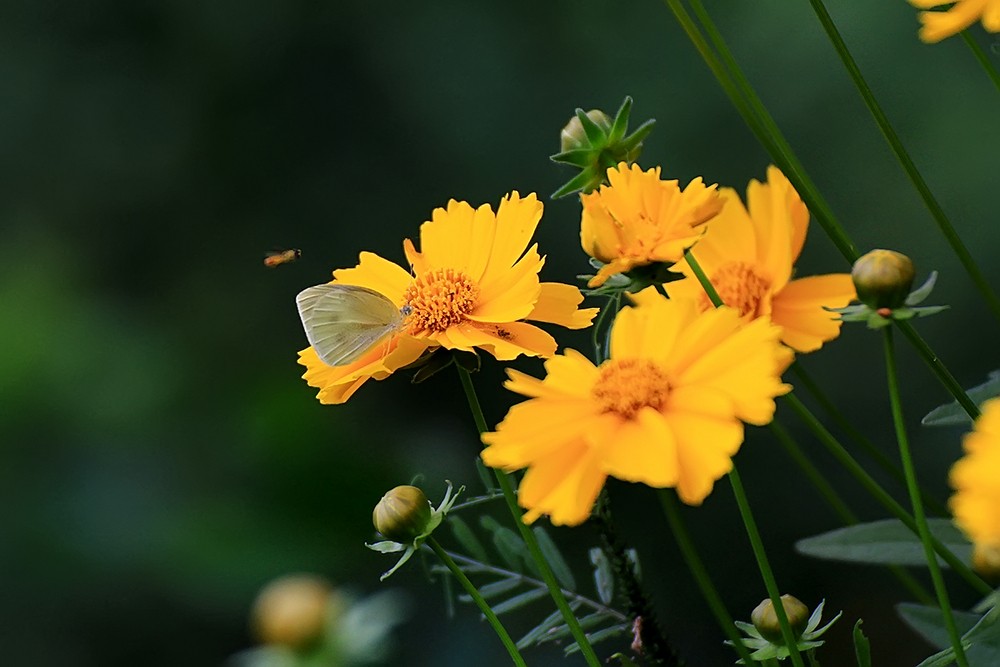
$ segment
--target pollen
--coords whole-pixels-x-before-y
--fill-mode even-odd
[[[648,360],[626,359],[608,361],[601,365],[599,376],[592,390],[592,395],[600,403],[603,412],[612,412],[630,419],[643,407],[649,407],[659,410],[664,407],[670,391],[670,384],[666,373],[654,362]]]
[[[711,278],[712,283],[725,305],[739,311],[741,316],[755,318],[763,314],[761,308],[762,303],[770,288],[770,281],[759,273],[755,267],[743,262],[732,262],[724,265],[715,272]],[[713,307],[706,294],[702,304],[704,309]]]
[[[416,278],[406,290],[404,299],[410,308],[410,312],[406,317],[408,332],[412,335],[443,332],[449,327],[463,322],[476,305],[480,290],[477,284],[463,272],[452,269],[439,269]]]

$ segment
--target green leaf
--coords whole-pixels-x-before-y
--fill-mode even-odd
[[[518,609],[527,605],[534,601],[548,596],[548,591],[544,588],[535,588],[522,593],[492,607],[495,614],[499,616],[504,613]]]
[[[576,582],[571,570],[558,548],[546,530],[540,526],[535,526],[533,530],[541,550],[553,572],[562,587],[570,591],[576,591]]]
[[[522,584],[522,579],[516,576],[507,578],[481,586],[478,589],[483,598],[488,599],[505,594],[515,589]],[[471,602],[471,596],[464,595],[459,598],[464,602]]]
[[[920,421],[924,426],[972,425],[972,420],[959,403],[955,401],[936,408],[930,412]],[[1000,395],[1000,370],[993,370],[988,375],[988,380],[984,383],[971,388],[966,391],[969,398],[979,406],[987,400]]]
[[[486,466],[478,456],[475,458],[475,466],[480,478],[487,493],[491,495],[495,493],[498,490],[495,482],[495,476],[492,470]]]
[[[589,552],[590,561],[594,566],[594,579],[599,599],[603,604],[607,605],[612,602],[614,595],[614,587],[615,583],[613,574],[610,563],[601,549],[597,548],[592,548]]]
[[[489,559],[487,554],[485,548],[466,523],[459,517],[453,514],[448,517],[448,522],[455,538],[464,549],[466,554],[483,563],[488,563]]]
[[[871,667],[870,646],[869,640],[864,634],[862,630],[862,621],[860,618],[855,625],[853,631],[853,640],[858,667]]]
[[[619,624],[602,629],[587,635],[592,645],[596,644],[604,640],[623,634],[629,631],[629,626],[626,624]],[[564,654],[568,656],[580,650],[578,644],[575,643],[567,645],[564,649]]]
[[[527,548],[519,536],[512,530],[502,526],[492,517],[485,515],[480,518],[481,524],[492,536],[493,543],[503,561],[510,570],[523,574],[525,570],[525,563],[530,560]]]
[[[970,667],[994,667],[1000,663],[1000,616],[1000,610],[994,610],[981,617],[976,614],[958,611],[953,612],[957,628],[963,635],[962,641]],[[917,667],[943,667],[953,664],[955,660],[941,610],[936,607],[905,603],[897,606],[897,611],[906,623],[933,645],[944,650],[926,659]]]
[[[562,610],[556,610],[542,621],[542,622],[522,637],[516,644],[518,649],[524,649],[538,642],[542,636],[548,632],[562,621]],[[573,601],[577,604],[570,603],[570,608],[574,610],[579,606],[578,601]]]
[[[925,555],[919,538],[898,520],[889,519],[843,528],[798,541],[795,546],[797,551],[805,555],[831,560],[886,565],[900,565],[917,566],[926,565]],[[928,519],[930,532],[961,560],[969,562],[971,558],[971,546],[958,529],[947,519]],[[943,568],[948,566],[938,558]]]

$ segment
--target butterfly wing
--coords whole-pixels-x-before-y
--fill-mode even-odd
[[[342,366],[354,362],[386,337],[398,329],[402,323],[402,317],[399,310],[393,302],[378,292],[361,286],[334,284],[324,284],[304,289],[296,298],[297,307],[308,339],[321,361],[332,366]]]

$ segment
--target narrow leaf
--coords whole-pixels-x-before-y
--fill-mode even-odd
[[[478,456],[475,460],[476,469],[485,489],[488,494],[494,494],[497,490],[494,474],[482,461]]]
[[[511,591],[515,589],[522,584],[522,580],[517,577],[511,577],[487,584],[482,586],[478,589],[483,598],[488,600]],[[459,597],[464,602],[471,602],[471,597],[464,595]]]
[[[797,551],[805,555],[831,560],[872,564],[917,566],[926,565],[925,555],[919,538],[898,520],[890,519],[847,527],[798,541],[795,546]],[[968,562],[971,558],[971,546],[958,529],[948,519],[929,519],[928,523],[931,533],[961,560]],[[943,568],[948,566],[938,558]]]
[[[922,425],[931,426],[962,425],[970,425],[972,420],[962,407],[956,401],[938,407],[927,414],[921,421]],[[1000,395],[1000,370],[993,370],[988,375],[988,380],[984,383],[971,388],[966,391],[969,398],[978,405],[989,399]]]
[[[495,614],[500,615],[509,611],[515,610],[525,606],[536,600],[548,596],[548,591],[543,588],[536,588],[522,593],[492,607]]]
[[[482,563],[488,563],[489,561],[485,548],[466,523],[458,516],[454,514],[448,516],[448,522],[454,536],[468,555]]]
[[[996,618],[988,621],[978,615],[960,611],[953,611],[955,622],[959,632],[963,634],[963,647],[967,647],[966,655],[969,660],[970,667],[993,667],[1000,664],[1000,637],[997,633]],[[904,603],[897,606],[897,611],[903,620],[913,629],[936,648],[945,649],[922,662],[918,667],[942,667],[954,663],[954,653],[950,646],[950,639],[944,624],[943,615],[938,607]],[[983,621],[987,621],[980,632],[977,626]],[[977,633],[971,632],[975,628]]]
[[[595,632],[588,635],[591,645],[596,644],[602,641],[625,633],[629,630],[629,626],[624,623],[619,625],[611,626]],[[567,645],[564,649],[564,653],[568,656],[579,651],[579,645],[575,643]]]
[[[589,552],[590,561],[594,566],[594,579],[597,592],[599,598],[603,604],[607,605],[612,602],[614,595],[614,578],[609,561],[600,548],[592,548]]]
[[[858,667],[871,667],[870,646],[869,640],[864,634],[862,630],[862,621],[860,618],[854,626],[853,634],[853,638],[856,658]]]
[[[542,622],[522,637],[516,644],[518,649],[524,649],[536,643],[540,638],[554,627],[562,621],[562,610],[556,610],[542,621]]]
[[[541,550],[545,558],[562,587],[570,591],[576,591],[576,582],[571,570],[558,548],[546,530],[540,526],[535,526],[533,530]]]

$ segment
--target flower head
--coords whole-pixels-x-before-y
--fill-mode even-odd
[[[981,19],[984,28],[990,32],[1000,32],[1000,0],[929,0],[909,0],[913,6],[924,10],[954,3],[946,12],[922,11],[918,17],[922,25],[919,35],[921,40],[927,43],[935,43],[962,31]]]
[[[521,355],[549,357],[556,352],[556,342],[549,334],[524,320],[553,323],[573,329],[588,327],[597,309],[577,309],[583,297],[576,287],[559,283],[541,283],[538,274],[545,260],[529,242],[542,215],[542,205],[533,194],[522,199],[516,191],[502,200],[495,214],[488,204],[475,209],[465,202],[450,201],[447,208],[437,208],[420,229],[420,250],[407,238],[403,247],[413,273],[372,253],[362,252],[357,267],[334,271],[334,283],[366,287],[390,299],[405,315],[402,327],[385,342],[374,346],[354,362],[341,366],[325,365],[311,347],[299,353],[299,362],[308,368],[304,376],[310,386],[319,388],[319,400],[324,403],[344,403],[369,377],[380,381],[435,347],[464,351],[483,350],[504,361]]]
[[[574,525],[585,521],[607,476],[657,487],[674,487],[685,503],[699,505],[711,491],[715,481],[732,469],[731,457],[738,451],[744,437],[743,422],[766,425],[773,417],[775,397],[791,389],[779,379],[793,354],[778,343],[780,330],[764,319],[744,325],[736,311],[725,307],[701,313],[692,301],[671,301],[653,293],[642,305],[622,310],[611,331],[611,357],[598,367],[572,349],[545,362],[547,376],[540,380],[510,369],[506,387],[531,399],[513,407],[495,432],[483,434],[485,464],[510,470],[529,467],[517,493],[528,523],[544,513],[550,515],[553,523]]]
[[[581,195],[583,209],[581,225],[581,240],[583,248],[589,255],[605,264],[589,283],[590,287],[599,287],[612,275],[628,271],[636,267],[661,262],[671,264],[679,260],[686,249],[695,243],[703,233],[703,225],[720,211],[722,203],[716,191],[716,185],[705,186],[701,178],[694,179],[682,191],[677,180],[661,181],[659,167],[644,171],[637,165],[623,163],[607,170],[608,183],[592,193]]]
[[[975,423],[973,431],[965,436],[963,444],[965,456],[956,462],[950,471],[950,484],[956,490],[950,501],[950,505],[955,521],[974,544],[974,562],[988,563],[997,559],[995,555],[1000,548],[1000,399],[991,399],[983,404],[981,414]]]
[[[850,274],[834,274],[792,279],[794,264],[801,252],[806,237],[809,214],[807,208],[785,176],[774,166],[768,169],[767,184],[752,180],[748,186],[746,208],[734,190],[726,188],[719,193],[725,204],[720,214],[711,221],[705,234],[692,252],[725,304],[736,309],[747,321],[766,316],[782,328],[782,342],[799,352],[814,351],[839,334],[841,322],[823,308],[845,306],[856,296]],[[683,260],[676,267],[685,275],[684,279],[664,285],[670,298],[695,298],[703,311],[714,307],[688,263]]]

